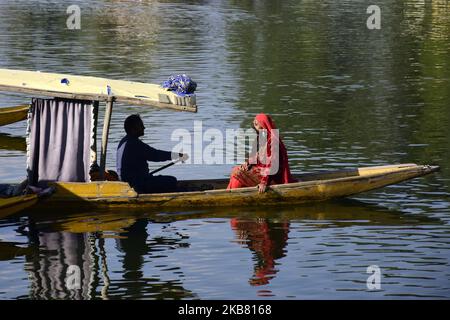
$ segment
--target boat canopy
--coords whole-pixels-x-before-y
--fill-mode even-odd
[[[28,71],[4,69],[0,69],[0,91],[27,93],[37,96],[43,96],[65,98],[81,100],[104,101],[112,100],[117,102],[128,103],[134,105],[152,106],[158,108],[171,109],[180,111],[197,112],[196,98],[196,94],[180,95],[173,91],[166,89],[159,85],[131,81],[117,80],[88,76],[67,75],[63,74],[41,72],[37,71]]]
[[[120,80],[114,80],[89,76],[81,76],[42,72],[5,69],[0,69],[0,91],[31,94],[35,97],[43,96],[47,97],[69,99],[73,101],[92,101],[94,118],[94,142],[96,138],[96,132],[99,102],[106,102],[102,136],[100,167],[100,180],[104,179],[108,139],[112,112],[114,102],[128,103],[133,105],[152,106],[158,108],[180,111],[197,112],[196,97],[195,93],[187,94],[178,94],[159,85]],[[92,157],[96,161],[96,151]],[[95,142],[92,148],[96,149]]]
[[[27,133],[27,174],[29,184],[35,186],[55,181],[80,182],[90,182],[90,169],[97,160],[96,153],[95,113],[92,101],[86,101],[56,98],[51,99],[33,98],[30,109]]]

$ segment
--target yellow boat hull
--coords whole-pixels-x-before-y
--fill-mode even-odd
[[[30,207],[36,204],[38,200],[37,195],[25,195],[21,196],[6,198],[0,198],[0,219],[11,215],[21,211]]]
[[[20,106],[11,107],[5,108],[0,108],[0,126],[2,126],[6,125],[25,120],[27,117],[29,106],[30,105],[22,105]]]
[[[275,205],[304,203],[320,201],[349,196],[383,187],[426,175],[439,170],[439,166],[433,166],[409,164],[375,167],[368,167],[349,170],[342,170],[325,173],[316,173],[299,175],[300,182],[280,185],[273,185],[264,194],[259,194],[256,187],[226,190],[227,179],[179,181],[180,187],[193,191],[159,194],[137,194],[127,183],[121,182],[63,183],[65,182],[55,183],[56,191],[51,197],[44,199],[38,204],[37,208],[67,207],[71,203],[80,207],[84,205],[93,208],[107,207],[114,208],[132,207],[138,209],[181,207],[221,207]]]

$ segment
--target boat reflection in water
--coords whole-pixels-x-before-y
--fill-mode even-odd
[[[97,250],[95,244],[95,238],[89,235],[64,232],[47,232],[43,233],[31,232],[30,236],[34,245],[39,248],[39,254],[28,255],[26,261],[26,270],[29,274],[30,283],[30,294],[28,298],[33,299],[92,299],[95,295],[94,291],[98,284],[98,261]],[[69,267],[74,265],[80,268],[80,278],[79,287],[74,290],[70,290],[66,283],[67,272]]]
[[[153,299],[184,299],[197,297],[193,293],[183,287],[181,283],[177,280],[163,280],[155,276],[147,277],[144,274],[144,264],[146,259],[163,254],[164,251],[182,247],[184,246],[184,239],[168,237],[157,237],[151,238],[147,231],[147,227],[150,222],[146,219],[139,219],[123,231],[120,237],[116,239],[117,249],[123,253],[122,266],[124,281],[118,285],[120,289],[116,288],[115,291],[119,291],[121,297],[125,297],[129,299],[138,299],[144,297],[150,297]]]
[[[256,260],[256,264],[254,268],[254,275],[249,282],[252,285],[256,286],[268,284],[270,280],[274,277],[277,271],[276,266],[276,261],[286,255],[286,247],[290,225],[288,221],[272,222],[268,219],[257,219],[251,220],[239,218],[231,218],[231,227],[235,232],[239,244],[247,246],[254,254]]]
[[[109,290],[114,291],[114,298],[125,297],[135,299],[146,297],[157,299],[165,298],[174,299],[194,297],[192,293],[186,290],[176,281],[162,281],[157,278],[144,278],[142,271],[144,259],[153,249],[147,243],[147,219],[136,220],[128,216],[101,215],[94,214],[90,216],[83,215],[52,221],[41,220],[31,222],[27,226],[28,231],[21,231],[29,237],[29,248],[21,248],[26,258],[25,270],[29,273],[30,287],[30,292],[28,296],[17,297],[23,299],[110,299]],[[116,238],[115,249],[122,254],[122,279],[115,279],[115,283],[110,279],[105,244],[105,238]],[[77,266],[79,270],[79,287],[71,287],[67,285],[68,277],[73,274],[69,271],[71,266]],[[10,244],[11,249],[20,248]]]
[[[25,137],[13,136],[10,135],[5,133],[0,133],[0,150],[15,151],[27,152],[26,151],[26,141]]]
[[[359,226],[397,226],[442,225],[442,221],[422,214],[398,212],[349,200],[334,203],[324,203],[293,208],[235,209],[207,209],[194,212],[154,212],[142,213],[124,212],[59,214],[30,212],[18,231],[28,237],[28,246],[24,248],[13,243],[3,242],[1,246],[0,260],[13,260],[18,254],[25,257],[25,270],[29,275],[29,294],[17,297],[23,299],[100,299],[121,298],[142,299],[189,299],[202,297],[197,293],[190,290],[205,290],[206,283],[188,281],[192,278],[202,279],[202,270],[219,270],[227,267],[227,262],[236,258],[227,254],[230,247],[234,248],[236,243],[253,253],[254,271],[247,278],[250,286],[259,288],[257,294],[261,296],[272,294],[269,286],[281,271],[282,258],[294,254],[289,249],[290,233],[305,229],[340,228]],[[215,244],[203,239],[201,235],[189,234],[191,224],[201,228],[210,226],[215,219],[226,224],[214,224],[221,228]],[[70,290],[66,285],[67,272],[72,264],[80,267],[80,290]],[[211,262],[208,257],[202,262],[202,253],[195,252],[192,244],[203,246],[207,252],[214,252],[220,263]],[[232,272],[246,273],[248,265],[238,264]],[[232,239],[228,238],[229,245],[221,251],[216,246],[223,246],[229,236],[230,227],[233,231]],[[180,254],[193,259],[189,261],[177,258]],[[192,289],[185,289],[187,280]],[[197,269],[192,274],[192,266]],[[155,231],[159,226],[162,232]]]
[[[425,215],[411,214],[389,210],[350,199],[339,200],[341,201],[319,203],[312,205],[306,205],[287,210],[280,208],[264,214],[257,214],[257,209],[243,216],[231,218],[230,224],[236,235],[236,242],[242,246],[247,248],[253,253],[254,267],[254,272],[248,283],[253,286],[267,286],[279,271],[276,265],[282,264],[277,261],[286,256],[288,252],[287,246],[291,222],[306,222],[315,229],[324,228],[348,227],[360,225],[402,226],[407,225],[441,225],[443,221]],[[272,291],[262,288],[257,292],[258,296],[272,296]],[[229,212],[230,217],[239,213],[235,212]],[[255,213],[259,217],[254,217]]]

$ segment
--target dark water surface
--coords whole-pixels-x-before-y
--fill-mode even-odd
[[[273,115],[288,148],[292,171],[296,173],[359,166],[401,163],[439,164],[443,169],[439,173],[341,201],[306,206],[248,209],[216,209],[181,212],[77,212],[76,208],[56,212],[24,213],[20,216],[0,220],[0,299],[100,298],[311,299],[450,298],[450,109],[450,3],[446,1],[376,1],[382,11],[381,30],[367,30],[366,24],[368,1],[91,1],[0,1],[0,68],[39,70],[159,83],[171,74],[185,72],[197,80],[199,112],[193,115],[118,104],[112,119],[108,166],[115,168],[115,149],[122,135],[123,118],[139,111],[147,127],[145,141],[158,148],[170,149],[178,142],[170,141],[171,132],[179,127],[193,131],[194,120],[202,120],[203,129],[248,128],[255,113],[264,112]],[[25,121],[0,128],[0,182],[17,182],[25,177]],[[232,165],[176,165],[164,172],[182,179],[227,177]],[[82,13],[81,30],[67,30],[66,7],[78,3]],[[80,266],[82,278],[81,290],[69,291],[64,282],[70,265]],[[381,290],[368,290],[366,267],[377,264],[381,270]],[[28,102],[24,97],[1,93],[0,107]]]

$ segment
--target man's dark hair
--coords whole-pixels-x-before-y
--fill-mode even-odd
[[[127,134],[128,134],[135,128],[141,123],[142,123],[142,119],[141,119],[139,114],[134,114],[127,117],[124,123],[124,128]]]

